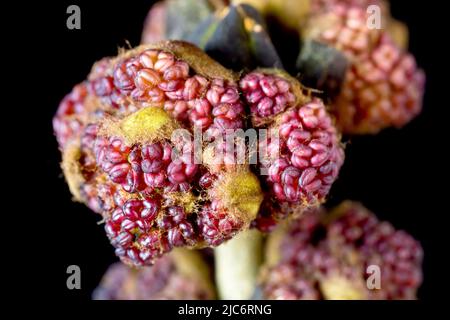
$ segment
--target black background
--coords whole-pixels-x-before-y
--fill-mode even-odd
[[[31,207],[26,216],[34,234],[26,234],[27,249],[37,257],[33,261],[45,272],[36,276],[47,289],[45,297],[70,300],[88,299],[109,264],[116,259],[97,216],[81,204],[73,203],[59,166],[60,156],[52,129],[51,120],[60,100],[77,83],[84,79],[95,61],[105,56],[116,55],[118,47],[126,47],[126,40],[135,46],[139,44],[143,21],[153,1],[70,1],[64,0],[28,5],[16,9],[18,29],[5,30],[23,45],[21,63],[24,70],[19,74],[18,93],[14,100],[24,101],[15,110],[26,110],[33,125],[32,129],[20,132],[28,138],[26,145],[18,149],[25,149],[26,175],[30,172],[39,174],[29,184],[20,183],[20,190],[32,191]],[[388,129],[376,136],[355,137],[350,140],[346,152],[347,157],[339,179],[333,188],[329,200],[329,204],[336,204],[345,199],[360,200],[382,219],[390,221],[397,228],[406,230],[421,242],[425,250],[424,283],[420,291],[420,299],[429,300],[440,298],[438,288],[446,282],[446,273],[440,258],[446,253],[442,245],[446,242],[445,221],[448,210],[444,205],[449,161],[446,156],[448,144],[444,142],[448,104],[446,95],[447,63],[440,39],[447,30],[441,14],[446,12],[436,6],[440,1],[428,1],[435,4],[426,4],[422,1],[393,1],[392,6],[393,15],[408,24],[410,29],[410,49],[427,75],[427,85],[423,113],[402,130]],[[80,265],[82,272],[82,289],[69,291],[66,287],[66,267],[72,264]],[[67,30],[66,25],[66,7],[77,3],[81,9],[81,30]],[[6,60],[6,64],[14,68],[18,60]],[[30,204],[27,197],[19,196],[24,205]],[[35,163],[29,159],[39,159]]]

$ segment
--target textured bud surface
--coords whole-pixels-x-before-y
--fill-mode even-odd
[[[295,105],[297,101],[293,88],[289,80],[279,76],[256,71],[246,75],[240,82],[240,87],[243,93],[247,103],[250,107],[252,119],[252,123],[256,126],[267,123],[270,120],[275,116],[281,113],[290,107]]]
[[[268,175],[263,177],[268,188],[272,199],[262,207],[260,215],[254,225],[263,231],[269,231],[275,226],[277,221],[296,213],[300,213],[308,208],[317,206],[324,201],[337,177],[344,160],[344,152],[340,142],[340,137],[335,128],[330,117],[327,113],[322,101],[314,98],[312,101],[303,105],[287,110],[268,129],[280,135],[276,138],[270,137],[267,144],[267,156],[263,162],[263,167],[267,168]]]
[[[260,136],[259,147],[260,170],[265,173],[260,176],[267,192],[258,217],[252,225],[265,232],[271,231],[279,221],[312,207],[318,206],[324,200],[337,177],[344,160],[344,154],[339,135],[322,101],[318,98],[312,99],[302,91],[307,91],[298,81],[281,71],[273,69],[261,69],[250,73],[243,77],[240,82],[240,88],[246,102],[250,109],[252,122],[255,127],[267,129],[267,137]]]

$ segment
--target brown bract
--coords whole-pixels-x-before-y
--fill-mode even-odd
[[[67,183],[75,201],[79,202],[83,202],[83,198],[80,191],[80,187],[86,182],[84,177],[82,173],[82,167],[79,161],[82,155],[79,144],[75,142],[72,142],[65,147],[63,151],[63,156],[61,166]]]

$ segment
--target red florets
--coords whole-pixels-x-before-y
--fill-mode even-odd
[[[331,218],[315,212],[305,213],[300,219],[293,221],[279,246],[279,263],[270,269],[264,281],[263,289],[267,298],[293,299],[324,298],[323,285],[337,276],[345,280],[356,292],[355,297],[373,299],[414,299],[422,278],[421,265],[423,253],[420,244],[404,231],[396,231],[388,222],[381,222],[371,213],[358,204],[352,203],[346,203],[337,208],[337,217],[330,222],[325,222]],[[367,268],[372,265],[379,266],[381,273],[381,289],[371,290],[365,285],[368,277]],[[312,291],[317,295],[305,294],[304,290],[293,286],[296,280],[306,284],[318,291]],[[281,269],[288,279],[284,281],[277,281]]]

